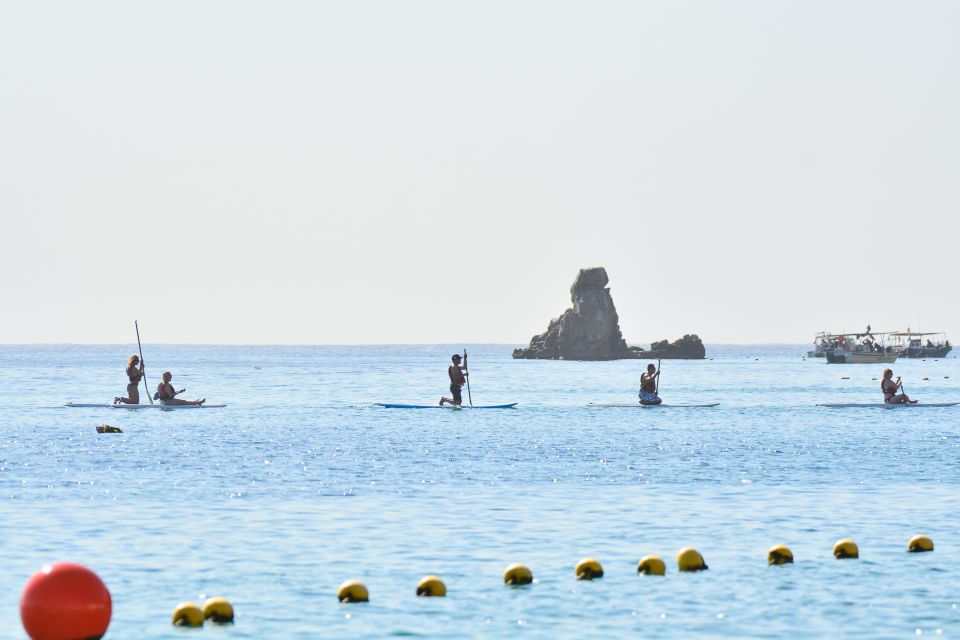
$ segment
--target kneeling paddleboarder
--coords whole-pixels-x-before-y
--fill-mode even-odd
[[[450,381],[450,391],[453,397],[452,398],[442,397],[438,405],[442,406],[447,403],[458,406],[462,405],[462,395],[461,391],[462,387],[466,382],[466,376],[469,375],[466,370],[466,354],[463,358],[463,366],[461,366],[461,356],[455,353],[452,357],[452,363],[448,368],[448,374]]]
[[[660,372],[655,365],[651,363],[647,367],[647,371],[641,377],[641,385],[639,393],[639,403],[645,405],[658,405],[662,403],[661,399],[658,395],[658,380]]]

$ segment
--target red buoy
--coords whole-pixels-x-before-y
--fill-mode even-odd
[[[97,640],[105,634],[111,619],[112,605],[110,594],[104,583],[93,571],[79,564],[64,562],[46,565],[29,579],[21,594],[20,609],[22,623],[31,640]]]

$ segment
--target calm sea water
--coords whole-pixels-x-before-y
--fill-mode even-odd
[[[520,402],[516,411],[410,411],[370,408],[372,401],[434,403],[446,389],[450,346],[328,347],[146,346],[147,378],[154,386],[162,369],[173,370],[175,386],[229,407],[205,411],[145,412],[63,408],[64,401],[108,401],[125,391],[123,367],[132,345],[112,346],[0,346],[0,637],[22,638],[17,601],[25,581],[44,563],[68,559],[91,566],[107,583],[115,603],[110,638],[230,637],[281,638],[426,636],[579,638],[584,637],[864,638],[957,637],[960,629],[960,408],[919,410],[831,410],[813,406],[822,401],[879,402],[879,368],[802,360],[805,347],[711,347],[708,361],[664,361],[662,391],[668,402],[722,402],[709,410],[586,409],[587,401],[633,402],[643,362],[576,363],[510,360],[511,346],[479,345],[470,348],[473,398],[476,403]],[[899,362],[893,366],[911,395],[927,401],[960,400],[957,359]],[[238,614],[235,626],[191,631],[172,629],[168,617],[178,601],[230,597]],[[672,556],[688,544],[700,549],[711,569],[701,574],[677,574]],[[341,606],[334,595],[338,584],[359,577],[370,589],[371,603]],[[511,561],[528,563],[539,583],[520,589],[504,588],[500,573]],[[449,586],[447,599],[417,599],[414,584],[426,574],[439,574]],[[573,564],[588,554],[602,561],[607,576],[591,584],[575,581]],[[664,578],[636,576],[636,561],[646,554],[663,555],[669,566]],[[835,561],[830,548],[842,536],[860,544],[861,560]],[[776,542],[790,546],[797,563],[768,568],[765,553]],[[928,533],[937,545],[932,554],[906,554],[906,541],[916,533]],[[102,422],[124,428],[120,436],[95,433]]]

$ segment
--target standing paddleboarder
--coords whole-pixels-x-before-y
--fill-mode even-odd
[[[450,388],[453,398],[442,397],[438,405],[442,406],[447,403],[457,406],[462,405],[462,397],[461,388],[466,383],[468,374],[466,370],[467,368],[466,356],[462,357],[458,354],[454,354],[451,359],[452,363],[448,368],[448,374],[450,381]],[[462,359],[463,366],[460,365]]]
[[[639,403],[645,405],[658,405],[662,403],[661,399],[658,395],[658,380],[660,372],[655,365],[651,363],[647,367],[647,371],[641,377],[641,385],[639,393]]]
[[[126,369],[126,374],[129,380],[127,387],[127,397],[114,397],[114,404],[126,404],[137,405],[140,403],[139,394],[139,384],[144,375],[144,364],[136,354],[130,356]]]

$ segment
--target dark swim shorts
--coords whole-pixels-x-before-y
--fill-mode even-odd
[[[450,384],[450,390],[453,396],[453,399],[457,405],[462,403],[461,386],[456,384]]]

